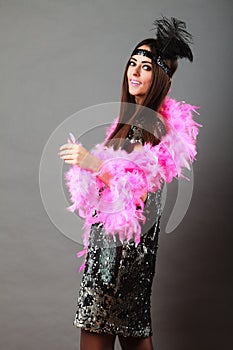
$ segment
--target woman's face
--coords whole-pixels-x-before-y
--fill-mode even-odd
[[[137,104],[141,104],[148,92],[151,85],[152,79],[152,63],[151,59],[145,56],[141,55],[133,55],[130,59],[127,73],[129,92],[131,95],[135,96],[135,100]],[[148,45],[144,45],[137,48],[146,50],[151,51]]]

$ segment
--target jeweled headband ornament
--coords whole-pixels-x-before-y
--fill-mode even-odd
[[[161,56],[155,57],[152,52],[144,49],[135,49],[132,54],[132,56],[135,55],[142,55],[147,57],[154,61],[157,65],[158,65],[167,73],[169,77],[172,77],[172,73],[170,69],[162,59]]]
[[[182,21],[173,17],[169,19],[163,16],[162,18],[154,21],[153,23],[154,27],[153,30],[156,30],[156,45],[157,55],[155,56],[151,51],[145,50],[137,49],[133,51],[132,55],[136,55],[140,54],[146,56],[151,59],[167,73],[170,78],[172,77],[173,73],[170,69],[165,62],[166,59],[175,60],[181,58],[188,58],[192,63],[193,59],[193,55],[191,50],[189,46],[192,42],[192,35],[186,31],[186,23]]]

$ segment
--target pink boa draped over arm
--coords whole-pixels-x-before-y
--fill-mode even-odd
[[[154,192],[161,187],[161,181],[171,182],[174,177],[182,176],[182,169],[186,168],[190,169],[190,165],[196,158],[196,141],[198,133],[198,127],[203,126],[193,121],[193,112],[197,113],[197,107],[183,102],[179,102],[167,96],[160,111],[165,120],[167,133],[162,138],[160,143],[153,147],[149,144],[145,144],[142,148],[129,153],[120,149],[116,151],[101,144],[97,145],[90,153],[100,158],[104,162],[101,171],[109,171],[111,175],[111,180],[110,187],[106,187],[100,179],[94,173],[73,165],[65,175],[72,205],[67,209],[73,212],[77,210],[80,216],[85,219],[84,244],[86,253],[88,245],[88,241],[91,225],[97,223],[102,223],[107,234],[113,235],[118,234],[121,241],[133,239],[137,245],[140,240],[141,227],[140,224],[145,222],[145,218],[143,214],[144,204],[141,198],[145,192]],[[107,131],[107,139],[115,127],[117,122],[116,119],[113,124]]]

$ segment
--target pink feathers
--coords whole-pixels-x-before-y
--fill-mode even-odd
[[[102,171],[106,170],[111,173],[112,178],[110,188],[106,187],[94,174],[77,166],[72,166],[66,174],[66,183],[68,187],[72,204],[67,210],[73,211],[77,210],[80,216],[85,219],[84,245],[86,253],[88,245],[88,241],[91,225],[98,222],[102,223],[107,234],[113,235],[118,234],[121,241],[133,239],[137,245],[140,241],[141,228],[140,223],[145,223],[145,218],[143,214],[144,204],[141,198],[145,192],[154,192],[161,187],[161,180],[170,183],[174,177],[182,176],[182,168],[190,168],[190,164],[194,161],[197,153],[196,148],[196,141],[198,133],[198,127],[203,126],[193,121],[193,112],[197,113],[197,107],[183,102],[179,102],[167,96],[160,111],[164,118],[166,123],[167,134],[163,136],[160,143],[153,147],[149,144],[145,144],[142,149],[129,153],[123,150],[116,151],[101,144],[96,146],[91,153],[101,159],[104,163]],[[113,124],[107,129],[107,139],[116,126],[117,120],[116,118]]]

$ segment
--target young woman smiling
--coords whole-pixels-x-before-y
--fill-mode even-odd
[[[72,165],[66,175],[67,185],[70,191],[72,204],[70,211],[80,210],[85,220],[84,252],[86,256],[74,323],[75,327],[81,327],[81,350],[113,350],[117,335],[123,350],[152,350],[151,301],[151,290],[154,274],[162,208],[161,198],[164,182],[170,182],[173,177],[181,176],[181,170],[195,159],[196,151],[195,144],[199,125],[192,119],[193,106],[178,103],[167,96],[171,83],[171,79],[177,68],[179,58],[185,57],[192,61],[193,57],[189,45],[191,36],[186,30],[185,23],[174,18],[168,19],[164,17],[155,22],[158,37],[144,40],[135,47],[127,63],[123,78],[121,104],[119,119],[114,123],[103,144],[98,146],[90,152],[81,145],[71,141],[60,147],[60,157],[67,163]],[[121,203],[114,201],[117,193]],[[103,206],[107,201],[108,210]]]

